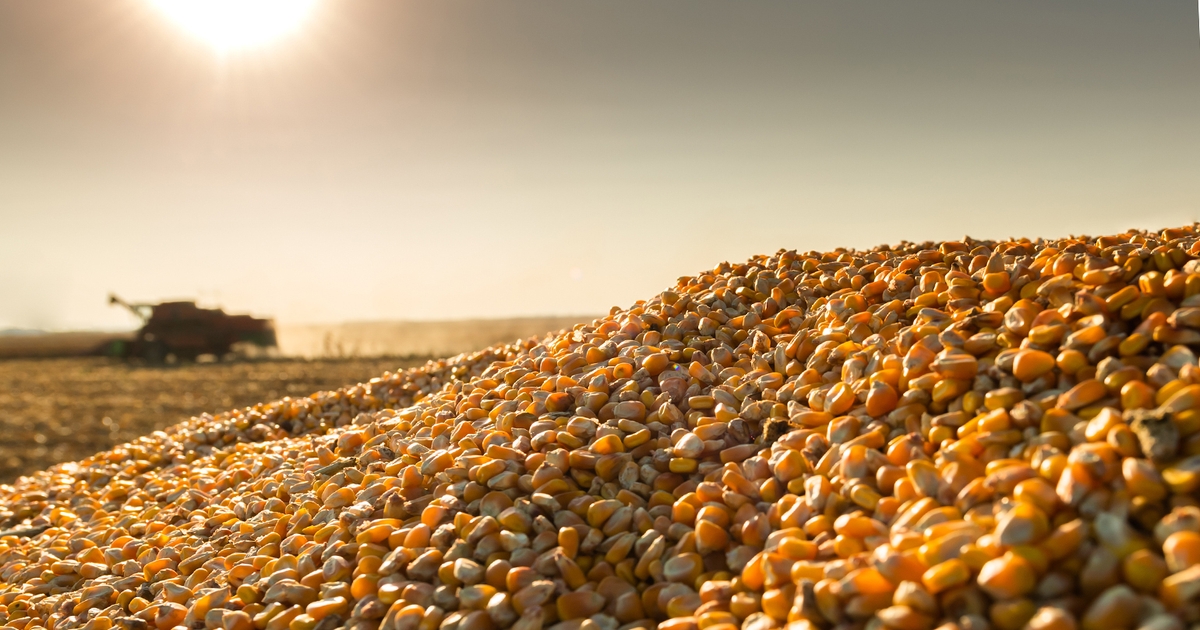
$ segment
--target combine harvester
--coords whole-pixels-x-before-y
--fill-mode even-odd
[[[194,360],[203,355],[211,355],[219,359],[233,352],[236,345],[269,349],[278,347],[273,320],[244,315],[230,315],[219,309],[199,308],[193,301],[179,301],[150,304],[129,303],[114,295],[110,295],[109,303],[123,306],[142,320],[142,326],[131,339],[116,339],[102,345],[100,354],[127,359],[140,358],[151,364],[162,364],[172,356],[179,360]]]

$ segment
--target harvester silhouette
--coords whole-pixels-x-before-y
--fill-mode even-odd
[[[273,321],[245,315],[230,315],[219,309],[199,308],[193,301],[177,301],[154,304],[127,302],[115,295],[110,295],[109,303],[127,308],[142,321],[142,325],[132,340],[113,341],[105,353],[126,359],[139,358],[153,364],[162,364],[170,355],[182,360],[193,360],[202,355],[211,355],[219,359],[230,353],[236,344],[249,344],[263,348],[274,348],[277,344]]]

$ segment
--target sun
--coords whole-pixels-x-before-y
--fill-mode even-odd
[[[190,34],[202,40],[221,53],[257,47],[267,44],[298,29],[311,14],[318,0],[149,0],[166,16]]]

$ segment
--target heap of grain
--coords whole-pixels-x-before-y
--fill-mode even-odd
[[[0,618],[8,628],[295,630],[490,630],[746,629],[1045,630],[1182,630],[1200,624],[1200,368],[1191,347],[1200,345],[1200,244],[1195,227],[1048,242],[971,240],[825,253],[782,252],[686,278],[658,296],[556,336],[462,356],[343,390],[205,417],[0,489],[0,525],[22,530],[0,538]]]

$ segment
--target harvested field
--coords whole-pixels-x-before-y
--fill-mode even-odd
[[[424,360],[406,359],[287,360],[185,365],[163,368],[133,366],[98,357],[86,358],[0,360],[0,473],[0,483],[11,482],[17,475],[43,469],[54,463],[79,459],[202,413],[213,413],[287,396],[302,397],[321,390],[333,389],[367,380],[389,370],[420,364]]]
[[[286,356],[304,357],[434,356],[443,357],[473,351],[500,343],[504,343],[566,329],[578,323],[590,321],[597,316],[555,316],[441,321],[403,321],[351,322],[340,324],[277,324],[277,330],[281,353]]]
[[[590,321],[596,316],[548,316],[534,317],[433,321],[396,321],[350,322],[339,324],[276,324],[279,355],[296,358],[361,358],[365,357],[450,356],[494,345],[562,330],[581,322]],[[134,338],[135,332],[54,332],[26,334],[0,334],[0,358],[36,358],[81,356],[95,353],[103,344],[117,339],[129,340]]]

